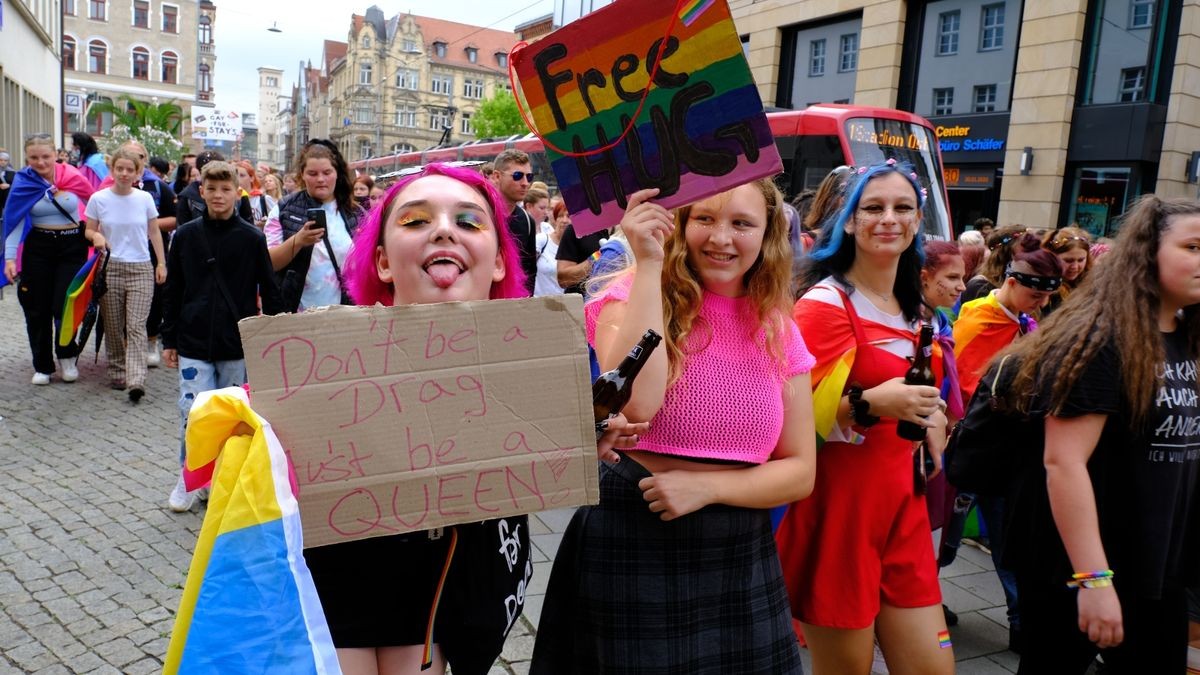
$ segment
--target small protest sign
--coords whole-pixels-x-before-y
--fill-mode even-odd
[[[243,132],[241,116],[237,112],[211,108],[193,107],[191,112],[192,120],[193,138],[202,139],[209,141],[235,141],[239,140]]]
[[[295,469],[305,546],[309,547],[597,502],[598,477],[587,358],[580,296],[385,307],[332,307],[302,314],[247,318],[239,323],[255,411],[271,422]]]
[[[626,206],[626,196],[642,188],[659,187],[657,202],[669,208],[690,203],[754,179],[778,173],[783,167],[726,0],[619,0],[515,52],[513,65],[536,129],[546,140],[547,155],[578,234],[586,234],[618,224]],[[637,125],[610,149],[599,150],[616,141],[633,118]]]

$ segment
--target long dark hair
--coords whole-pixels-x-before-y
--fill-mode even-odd
[[[1158,366],[1165,358],[1158,322],[1160,287],[1157,258],[1163,232],[1170,227],[1172,217],[1200,215],[1200,202],[1183,199],[1163,199],[1151,194],[1141,198],[1123,220],[1119,237],[1103,265],[1096,266],[1088,285],[1069,295],[1060,308],[1038,330],[1003,352],[1017,354],[1021,364],[1012,384],[1010,404],[1025,413],[1029,410],[1032,392],[1047,392],[1046,410],[1059,411],[1074,386],[1100,349],[1111,342],[1120,356],[1119,380],[1132,425],[1136,430],[1154,407],[1154,396],[1159,384]],[[1200,304],[1183,308],[1181,326],[1194,359],[1200,337]]]
[[[190,181],[190,172],[192,167],[189,163],[181,161],[176,168],[175,175],[172,187],[173,191],[177,194],[189,185]]]
[[[78,148],[79,152],[79,160],[81,164],[90,156],[99,153],[99,149],[95,140],[88,134],[82,131],[72,132],[72,140],[74,147]]]
[[[845,197],[840,208],[827,218],[822,225],[817,243],[801,269],[797,294],[801,295],[829,275],[843,285],[852,287],[844,276],[855,260],[856,246],[854,237],[845,236],[844,226],[853,218],[865,187],[871,180],[894,173],[901,175],[912,185],[917,199],[918,210],[925,205],[925,193],[916,176],[914,168],[909,163],[890,161],[860,168],[853,173],[844,188]],[[924,258],[919,229],[909,246],[900,256],[893,291],[905,317],[909,322],[919,319],[922,300],[920,274]]]
[[[302,147],[295,160],[293,172],[299,186],[304,190],[303,174],[306,162],[311,159],[325,159],[329,160],[337,176],[334,192],[334,197],[340,211],[347,214],[354,213],[356,208],[353,199],[353,179],[348,164],[334,143],[325,139],[311,139]]]

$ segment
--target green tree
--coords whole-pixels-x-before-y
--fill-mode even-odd
[[[512,94],[506,91],[502,91],[495,96],[482,102],[479,108],[471,119],[477,138],[500,138],[510,136],[514,134],[524,134],[530,132],[518,110],[516,102]]]
[[[144,128],[156,129],[178,136],[183,117],[183,110],[173,100],[165,103],[149,103],[138,100],[128,95],[123,95],[118,98],[120,103],[104,101],[93,104],[89,110],[89,116],[109,113],[113,115],[114,125],[123,125],[135,131]]]

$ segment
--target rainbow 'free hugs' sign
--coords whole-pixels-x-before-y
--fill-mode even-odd
[[[636,113],[647,86],[651,87],[634,129],[614,148],[588,156],[566,156],[547,146],[547,153],[578,236],[616,225],[624,213],[627,195],[649,186],[661,189],[655,201],[668,208],[688,204],[757,178],[776,174],[783,168],[726,0],[619,0],[515,53],[513,64],[537,131],[551,144],[575,154],[602,148],[617,139]],[[661,50],[662,59],[651,83],[654,61]],[[664,38],[674,15],[676,20],[669,37]]]

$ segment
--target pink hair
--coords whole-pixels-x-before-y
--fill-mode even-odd
[[[382,244],[382,228],[396,196],[410,184],[424,176],[439,175],[455,179],[475,189],[485,198],[497,233],[500,254],[504,264],[505,276],[501,281],[492,283],[489,299],[501,299],[527,297],[524,274],[516,242],[509,230],[504,200],[493,184],[474,169],[456,167],[435,163],[426,166],[418,173],[403,177],[390,187],[384,197],[371,208],[355,237],[354,245],[347,259],[343,276],[352,299],[359,305],[372,305],[378,302],[386,306],[392,306],[394,294],[392,286],[381,281],[378,276],[376,261],[378,247]]]

